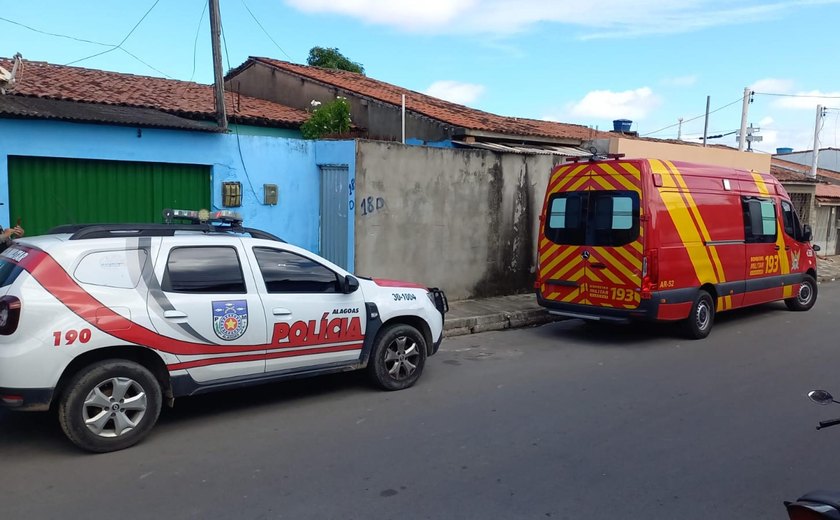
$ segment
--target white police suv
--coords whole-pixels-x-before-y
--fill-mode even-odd
[[[355,277],[329,261],[261,231],[243,227],[239,218],[229,212],[203,213],[167,210],[168,224],[62,226],[45,235],[19,240],[0,255],[0,405],[16,410],[56,410],[64,433],[74,444],[89,451],[104,452],[128,448],[147,435],[156,422],[163,403],[171,405],[176,397],[297,377],[366,368],[374,382],[388,391],[410,387],[421,375],[427,357],[438,351],[447,304],[444,292],[410,283]],[[171,223],[174,219],[187,219],[190,223]]]

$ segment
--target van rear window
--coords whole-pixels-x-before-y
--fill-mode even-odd
[[[638,193],[634,191],[585,191],[560,193],[550,196],[544,234],[552,242],[569,245],[618,246],[625,245],[637,239],[639,235],[639,222],[640,206]]]

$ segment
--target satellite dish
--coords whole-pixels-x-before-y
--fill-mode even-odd
[[[13,82],[13,76],[11,72],[6,69],[2,67],[0,67],[0,82],[9,83]]]

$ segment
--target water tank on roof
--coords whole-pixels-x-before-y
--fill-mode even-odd
[[[778,147],[780,148],[776,148],[776,154],[788,154],[793,152],[793,148],[787,147]]]
[[[617,119],[613,120],[614,132],[630,132],[632,124],[632,120],[624,119]]]

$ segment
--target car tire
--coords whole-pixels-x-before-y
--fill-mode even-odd
[[[685,322],[685,331],[690,339],[702,339],[707,337],[710,333],[714,323],[715,313],[715,309],[714,302],[710,294],[704,290],[700,290],[697,295],[691,309],[689,316]]]
[[[115,451],[130,447],[144,438],[156,423],[161,410],[162,396],[160,384],[151,372],[141,365],[131,361],[111,359],[99,362],[86,367],[73,376],[59,401],[58,414],[60,425],[66,436],[77,446],[88,451],[100,453]]]
[[[797,296],[785,300],[785,303],[788,309],[794,311],[806,311],[812,308],[816,301],[818,293],[817,284],[814,278],[807,274],[801,282]]]
[[[376,338],[368,367],[368,373],[374,384],[386,390],[400,390],[412,386],[419,378],[424,368],[427,355],[427,345],[424,337],[416,328],[405,324],[395,324],[382,329]]]

